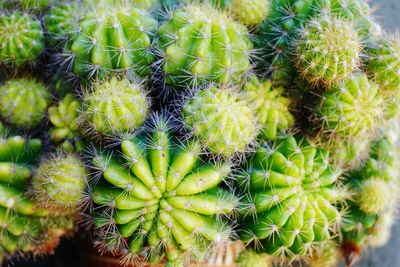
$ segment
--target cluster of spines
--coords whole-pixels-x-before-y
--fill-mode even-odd
[[[121,143],[124,164],[113,157],[99,155],[93,156],[93,162],[104,178],[94,187],[92,198],[95,204],[94,213],[94,218],[97,231],[110,251],[122,250],[127,252],[122,261],[138,259],[142,256],[149,261],[158,261],[165,255],[168,262],[181,262],[185,256],[192,256],[198,259],[204,258],[207,248],[215,242],[222,242],[227,240],[230,236],[229,226],[224,219],[237,205],[238,199],[228,191],[217,187],[230,172],[230,166],[224,163],[208,164],[202,163],[200,158],[201,146],[196,142],[190,141],[186,144],[180,144],[173,140],[169,133],[161,127],[156,129],[147,136],[137,136]]]
[[[173,11],[169,19],[162,24],[159,29],[159,39],[158,44],[162,60],[162,68],[167,84],[178,86],[190,86],[194,87],[205,82],[214,82],[225,84],[232,82],[240,82],[241,78],[248,72],[251,66],[251,57],[253,46],[248,34],[248,29],[243,25],[230,18],[226,13],[216,10],[210,5],[205,5],[190,4]]]
[[[244,216],[240,229],[241,238],[244,242],[253,244],[258,250],[265,251],[279,258],[297,258],[311,253],[315,247],[332,241],[337,232],[339,224],[342,219],[342,210],[335,205],[345,200],[347,194],[338,181],[342,171],[339,168],[329,164],[329,154],[324,150],[313,145],[306,140],[298,140],[293,136],[286,136],[276,141],[271,145],[264,145],[258,148],[254,157],[249,160],[247,169],[240,178],[238,182],[247,192],[242,212]]]

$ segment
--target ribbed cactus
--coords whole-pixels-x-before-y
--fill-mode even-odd
[[[15,12],[8,14],[1,14],[0,19],[0,63],[11,64],[9,65],[17,66],[28,63],[33,63],[41,53],[44,48],[44,38],[42,28],[39,20],[28,14]]]
[[[289,110],[290,100],[282,95],[284,91],[284,87],[273,88],[271,81],[260,81],[253,75],[245,85],[244,90],[249,99],[251,108],[254,110],[257,116],[258,120],[262,127],[261,138],[267,140],[272,140],[276,139],[278,133],[286,130],[294,124],[294,118]]]
[[[370,132],[375,130],[378,126],[378,122],[383,118],[383,100],[378,90],[378,86],[373,82],[369,80],[365,74],[354,74],[348,79],[335,86],[331,89],[323,93],[321,101],[316,111],[323,125],[322,128],[323,132],[334,134],[347,138],[350,136],[363,136],[367,137]]]
[[[247,147],[253,143],[258,133],[257,119],[245,98],[233,88],[227,88],[221,89],[212,85],[208,89],[197,91],[194,96],[184,105],[183,112],[183,119],[194,135],[199,138],[204,145],[213,153],[227,157],[231,156],[236,153],[242,153],[246,151]]]
[[[36,171],[32,181],[32,185],[33,193],[37,201],[47,208],[55,211],[64,213],[71,212],[71,213],[76,212],[83,200],[84,193],[87,182],[87,172],[83,162],[78,156],[72,153],[59,152],[44,157]]]
[[[49,119],[53,126],[50,130],[50,137],[53,142],[60,145],[63,149],[71,151],[73,150],[80,151],[83,149],[84,145],[80,135],[79,118],[79,113],[82,107],[81,101],[77,99],[71,94],[67,94],[57,105],[51,106],[48,110]]]
[[[0,123],[0,225],[1,230],[0,237],[0,258],[4,257],[8,258],[19,254],[30,253],[37,255],[47,254],[52,252],[61,236],[72,229],[71,218],[53,214],[39,203],[32,200],[28,195],[28,183],[33,173],[33,166],[40,156],[42,149],[42,142],[38,139],[27,139],[21,136],[13,134],[10,130]]]
[[[355,71],[359,64],[361,51],[362,47],[360,38],[352,22],[341,18],[337,18],[333,16],[323,15],[309,21],[299,32],[299,36],[296,42],[296,62],[297,68],[303,78],[307,80],[310,84],[327,86],[328,88],[339,83],[340,81],[349,77]]]
[[[213,8],[207,5],[187,5],[174,11],[169,19],[160,26],[159,33],[159,45],[163,59],[162,68],[166,79],[166,83],[172,85],[187,85],[194,86],[202,83],[206,81],[212,81],[224,84],[231,82],[238,82],[249,69],[251,64],[250,59],[253,46],[248,35],[248,31],[246,27],[230,18],[228,15]]]
[[[58,48],[62,48],[66,45],[68,41],[72,41],[75,36],[80,32],[79,27],[79,22],[82,18],[86,8],[76,2],[68,3],[70,2],[63,2],[65,3],[60,3],[54,6],[45,14],[44,19],[44,24],[46,28],[49,39],[51,45]]]
[[[267,16],[270,9],[270,0],[232,0],[229,6],[230,12],[241,22],[246,25],[250,26],[250,27],[259,25]]]
[[[238,202],[237,198],[228,191],[217,187],[230,172],[230,166],[225,163],[203,163],[200,159],[200,144],[191,140],[183,144],[175,141],[168,131],[168,127],[164,120],[160,120],[152,133],[137,136],[129,140],[124,140],[121,144],[122,156],[123,160],[99,154],[93,157],[93,163],[104,178],[94,189],[92,199],[96,205],[94,209],[94,220],[100,239],[110,251],[121,251],[125,260],[143,258],[151,262],[158,262],[164,254],[169,262],[179,262],[183,260],[183,254],[199,258],[203,257],[211,243],[226,241],[230,234],[229,227],[223,217],[232,212]]]
[[[142,87],[142,85],[136,82],[131,82],[125,78],[120,78],[114,77],[106,81],[96,82],[93,86],[92,91],[85,94],[84,98],[82,115],[84,122],[88,127],[87,131],[91,134],[91,130],[103,135],[114,135],[119,133],[132,131],[142,125],[148,113],[149,105],[147,97]]]
[[[47,107],[49,104],[51,96],[49,91],[43,83],[33,78],[16,78],[8,81],[0,87],[0,117],[1,117],[13,125],[24,128],[29,128],[36,127],[45,117]]]
[[[334,205],[343,201],[347,194],[338,181],[341,174],[341,169],[329,164],[329,156],[328,152],[310,143],[304,139],[297,139],[293,136],[287,136],[276,140],[272,145],[266,144],[258,148],[255,155],[249,160],[247,170],[238,177],[238,183],[248,192],[243,202],[242,214],[244,218],[240,227],[240,238],[247,243],[251,243],[260,250],[281,258],[295,258],[301,255],[309,254],[315,247],[320,246],[331,240],[335,236],[338,224],[342,219],[342,211]]]
[[[152,38],[155,33],[157,23],[150,15],[147,11],[136,8],[134,4],[122,1],[105,2],[100,5],[89,5],[84,16],[80,21],[79,28],[72,32],[73,39],[64,50],[62,55],[73,73],[84,78],[89,78],[97,76],[103,77],[111,72],[126,72],[143,76],[147,76],[150,72],[150,65],[153,61],[153,55],[151,49]],[[70,32],[69,28],[70,22],[65,22],[66,27],[64,31]],[[75,17],[65,19],[75,20]]]

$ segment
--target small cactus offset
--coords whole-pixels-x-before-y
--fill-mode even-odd
[[[248,266],[257,267],[272,267],[272,260],[270,256],[264,253],[258,253],[253,250],[249,249],[240,253],[236,260],[236,266],[239,267],[250,267]]]
[[[8,80],[5,84],[0,86],[0,117],[4,119],[8,122],[18,127],[25,128],[32,128],[38,126],[41,121],[45,118],[47,108],[49,104],[51,96],[49,91],[43,83],[33,78],[19,78]]]
[[[2,63],[14,66],[18,66],[29,63],[33,63],[38,57],[44,49],[44,38],[42,28],[39,20],[28,14],[16,12],[8,14],[2,14],[0,10],[0,64]]]
[[[313,85],[322,85],[329,88],[333,85],[337,85],[341,81],[349,77],[355,71],[359,64],[361,51],[362,47],[360,38],[352,22],[347,20],[327,15],[323,15],[309,21],[300,31],[298,40],[296,42],[296,65],[303,78]]]
[[[124,256],[121,261],[128,263],[133,260],[144,259],[148,261],[157,263],[165,255],[168,262],[177,264],[184,261],[185,256],[194,257],[200,260],[204,257],[208,247],[213,243],[227,241],[230,236],[229,226],[223,218],[232,212],[239,200],[228,191],[217,187],[230,173],[230,165],[225,163],[203,163],[200,158],[200,144],[194,141],[189,141],[183,144],[175,141],[168,129],[167,124],[162,118],[151,133],[134,137],[121,142],[122,160],[113,156],[109,157],[101,154],[93,156],[93,163],[104,178],[94,187],[92,199],[96,205],[93,211],[95,225],[101,241],[107,249],[116,252],[120,251]]]
[[[121,78],[113,77],[106,81],[97,82],[93,84],[92,92],[87,92],[84,96],[82,117],[83,124],[87,125],[87,131],[90,135],[93,130],[96,133],[106,136],[132,131],[142,126],[148,114],[149,102],[141,84],[136,82],[131,82],[126,78]]]
[[[59,101],[58,105],[52,106],[48,109],[49,120],[54,127],[50,129],[50,137],[53,142],[60,145],[60,147],[66,150],[71,151],[75,150],[79,152],[84,149],[84,144],[82,138],[80,134],[79,115],[82,105],[81,101],[77,99],[71,94],[67,94],[63,100]]]
[[[253,46],[248,35],[248,29],[243,25],[230,18],[226,13],[217,10],[208,5],[200,5],[190,4],[173,11],[170,18],[160,26],[159,33],[159,46],[162,58],[162,69],[164,73],[167,84],[172,85],[196,86],[207,81],[211,81],[223,84],[230,82],[240,82],[241,78],[249,71],[251,63],[251,54]]]
[[[71,153],[59,152],[45,157],[44,158],[37,169],[32,180],[32,188],[33,194],[37,201],[42,204],[47,208],[56,212],[61,212],[65,214],[68,211],[74,213],[78,208],[82,201],[87,181],[87,172],[83,163],[77,155]]]
[[[330,90],[323,93],[321,101],[316,111],[322,123],[322,131],[331,134],[336,134],[340,137],[348,138],[350,136],[362,136],[366,137],[371,136],[371,132],[375,131],[378,126],[378,122],[383,118],[383,107],[384,103],[381,95],[379,94],[378,87],[375,83],[369,80],[365,74],[354,74],[348,79],[334,86]]]
[[[221,88],[211,85],[209,88],[197,91],[193,97],[183,106],[183,117],[184,121],[191,131],[194,136],[198,137],[207,149],[213,153],[225,157],[229,157],[237,153],[244,153],[250,144],[255,143],[255,139],[259,131],[258,127],[257,119],[248,103],[246,102],[246,98],[238,93],[235,88]]]
[[[270,8],[270,0],[232,0],[229,6],[229,10],[233,15],[235,17],[241,22],[246,25],[250,27],[259,25],[267,16]]]
[[[80,21],[79,28],[71,32],[68,30],[70,23],[65,21],[66,29],[71,35],[73,39],[64,49],[62,55],[65,59],[67,67],[76,75],[83,78],[102,77],[113,72],[120,72],[127,73],[144,77],[148,76],[150,72],[150,65],[153,61],[154,57],[150,50],[154,33],[155,34],[157,22],[150,15],[147,11],[135,7],[135,4],[122,1],[103,1],[98,5],[88,5],[87,10],[88,10]],[[65,19],[77,20],[75,17]]]
[[[248,169],[239,177],[238,184],[244,188],[247,193],[242,210],[243,219],[240,229],[240,237],[244,242],[253,244],[258,250],[265,251],[274,256],[283,259],[287,258],[292,259],[304,255],[309,255],[315,249],[331,241],[337,233],[339,225],[342,219],[342,211],[335,205],[345,200],[347,193],[340,185],[338,180],[341,174],[341,169],[329,164],[329,156],[328,152],[310,143],[304,139],[297,140],[291,135],[277,139],[272,145],[263,145],[258,148],[255,155],[248,162]]]
[[[251,76],[250,81],[244,85],[244,90],[248,97],[250,102],[250,106],[254,109],[258,119],[258,122],[262,125],[261,138],[267,140],[275,140],[279,132],[282,132],[290,128],[294,123],[294,118],[289,110],[290,100],[282,95],[284,89],[283,87],[273,88],[271,81],[259,81],[255,76]]]
[[[2,124],[0,123],[0,226],[1,230],[0,237],[0,258],[11,258],[18,255],[26,255],[30,253],[37,255],[47,254],[51,253],[57,244],[61,236],[72,230],[73,225],[70,217],[52,214],[48,209],[42,207],[41,205],[30,198],[27,193],[30,179],[33,174],[33,167],[35,163],[39,158],[42,150],[42,142],[38,139],[27,139],[21,136],[14,134]]]

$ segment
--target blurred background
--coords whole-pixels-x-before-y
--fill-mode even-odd
[[[82,249],[81,242],[80,240],[64,240],[57,250],[55,256],[50,256],[36,260],[34,264],[30,261],[26,261],[14,262],[13,266],[18,267],[89,267],[80,263],[79,256],[79,250]],[[400,220],[393,229],[390,242],[384,247],[363,252],[363,257],[354,267],[393,267],[400,266],[400,255],[399,251],[400,247]],[[384,29],[393,32],[400,29],[400,0],[370,0],[371,5],[375,8],[375,16],[381,23]],[[105,266],[97,266],[101,267]]]

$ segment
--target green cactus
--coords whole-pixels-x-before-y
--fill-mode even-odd
[[[340,259],[339,246],[338,248],[336,243],[332,242],[323,247],[318,249],[311,254],[311,256],[306,259],[307,265],[307,266],[312,267],[335,267],[337,266]]]
[[[258,253],[253,250],[249,249],[242,251],[239,255],[236,260],[236,266],[239,267],[250,267],[248,266],[257,267],[272,267],[272,260],[270,256],[264,253]]]
[[[152,133],[140,135],[128,140],[122,141],[121,146],[123,160],[99,154],[93,157],[93,162],[104,178],[94,189],[92,199],[96,205],[94,211],[94,218],[98,233],[108,249],[112,251],[126,251],[125,259],[136,259],[142,257],[151,262],[158,262],[162,256],[166,255],[167,260],[170,264],[182,261],[182,253],[193,255],[198,258],[202,257],[210,243],[224,241],[229,237],[230,231],[223,217],[232,212],[238,202],[237,198],[228,191],[217,187],[230,172],[230,166],[225,163],[210,164],[201,162],[200,157],[200,144],[191,140],[185,144],[179,143],[172,138],[168,130],[168,126],[164,119],[160,119]],[[124,249],[124,243],[129,247]],[[124,238],[127,242],[121,242]]]
[[[63,49],[68,42],[73,40],[75,36],[79,33],[79,21],[81,20],[86,9],[84,6],[80,5],[76,2],[64,2],[58,4],[54,6],[45,14],[44,19],[44,24],[46,28],[49,39],[50,44],[54,47]]]
[[[348,138],[350,136],[368,136],[369,133],[377,128],[378,122],[383,117],[383,103],[382,98],[379,94],[377,85],[373,82],[369,80],[365,74],[354,74],[349,79],[342,82],[328,91],[324,92],[321,103],[317,107],[316,111],[322,122],[322,131],[332,134],[336,134],[340,137]]]
[[[146,118],[148,113],[149,105],[148,100],[141,84],[135,82],[131,82],[125,78],[120,78],[114,77],[109,80],[98,82],[93,85],[93,92],[85,94],[83,105],[84,109],[82,115],[84,122],[88,127],[88,133],[94,132],[107,136],[131,131],[141,126]]]
[[[258,121],[262,126],[261,138],[267,140],[273,140],[277,138],[277,134],[286,130],[294,124],[294,118],[289,110],[290,100],[282,95],[284,91],[284,87],[274,88],[273,89],[271,81],[260,82],[255,76],[251,76],[249,82],[245,83],[244,89],[250,101],[250,106],[254,109],[258,119]]]
[[[39,20],[28,14],[15,12],[7,15],[2,14],[0,18],[0,63],[11,64],[9,65],[18,66],[29,63],[33,63],[38,57],[44,49],[44,38],[42,28]]]
[[[7,0],[5,4],[5,8],[18,8],[24,11],[39,13],[45,10],[58,1],[56,0]]]
[[[299,37],[296,42],[296,65],[300,75],[312,85],[322,85],[329,88],[334,85],[347,78],[355,71],[359,64],[361,50],[362,48],[360,38],[351,21],[327,15],[323,15],[309,21],[300,31]]]
[[[65,36],[72,39],[64,49],[62,56],[65,60],[66,65],[74,74],[83,78],[103,77],[110,73],[117,72],[128,73],[145,77],[150,73],[150,67],[154,57],[150,50],[153,36],[156,29],[156,22],[147,11],[136,8],[132,3],[121,1],[105,2],[100,5],[89,5],[86,10],[84,16],[80,21],[78,29],[70,31],[70,27],[75,24],[77,18],[72,15],[71,22],[65,21],[65,28],[60,31],[61,35],[64,31],[71,33],[71,36]],[[65,15],[60,13],[60,21]],[[51,28],[57,27],[53,24]],[[56,19],[53,23],[57,23]]]
[[[259,25],[267,16],[270,9],[270,5],[269,0],[232,0],[229,6],[230,12],[241,22],[246,25],[250,26],[250,27]]]
[[[391,229],[394,224],[395,224],[396,220],[395,215],[396,211],[393,210],[385,213],[380,216],[379,217],[375,223],[373,227],[369,232],[368,245],[375,248],[385,246],[389,240],[391,236]]]
[[[36,127],[45,117],[47,107],[49,104],[51,96],[47,88],[43,83],[32,78],[19,78],[10,80],[0,87],[0,117],[1,117],[13,125],[24,128],[29,128]]]
[[[258,133],[257,119],[244,96],[243,97],[233,88],[220,89],[212,85],[207,89],[198,91],[184,106],[183,111],[183,117],[186,124],[195,136],[199,138],[206,148],[208,148],[211,152],[228,158],[236,153],[241,153],[246,152],[247,147],[253,143]]]
[[[40,255],[50,253],[58,243],[59,238],[68,231],[72,230],[71,222],[71,218],[60,215],[53,214],[47,209],[43,208],[41,204],[37,203],[28,196],[28,187],[30,178],[33,174],[33,166],[40,156],[42,144],[39,139],[27,139],[13,133],[2,124],[0,122],[0,229],[0,257],[12,257],[19,254],[32,253],[35,255]]]
[[[334,238],[338,224],[342,219],[342,212],[336,205],[344,200],[348,193],[337,183],[342,170],[329,164],[329,152],[316,146],[303,139],[296,140],[294,136],[287,136],[276,140],[272,145],[266,144],[258,148],[255,155],[248,162],[248,168],[243,174],[238,176],[238,184],[248,192],[242,205],[243,220],[240,227],[240,237],[246,243],[254,243],[255,247],[279,258],[294,258],[310,253],[314,249],[325,244]]]
[[[54,127],[50,129],[50,137],[53,142],[58,144],[67,151],[71,151],[75,150],[79,152],[83,150],[84,144],[81,137],[80,132],[79,117],[79,113],[82,107],[81,101],[77,99],[71,94],[67,94],[63,100],[59,101],[57,105],[51,106],[48,110],[49,119]]]
[[[166,79],[166,83],[170,85],[187,85],[194,86],[208,81],[212,81],[224,84],[231,82],[239,82],[242,77],[249,69],[251,64],[250,59],[253,46],[248,35],[248,31],[246,27],[230,18],[227,14],[217,10],[208,5],[200,5],[190,4],[174,11],[169,19],[160,26],[159,33],[159,45],[163,59],[162,68]]]
[[[87,172],[83,163],[77,155],[70,153],[59,152],[46,156],[39,165],[32,180],[32,187],[34,195],[37,201],[42,204],[48,209],[65,213],[70,212],[76,212],[83,199],[86,183]]]

